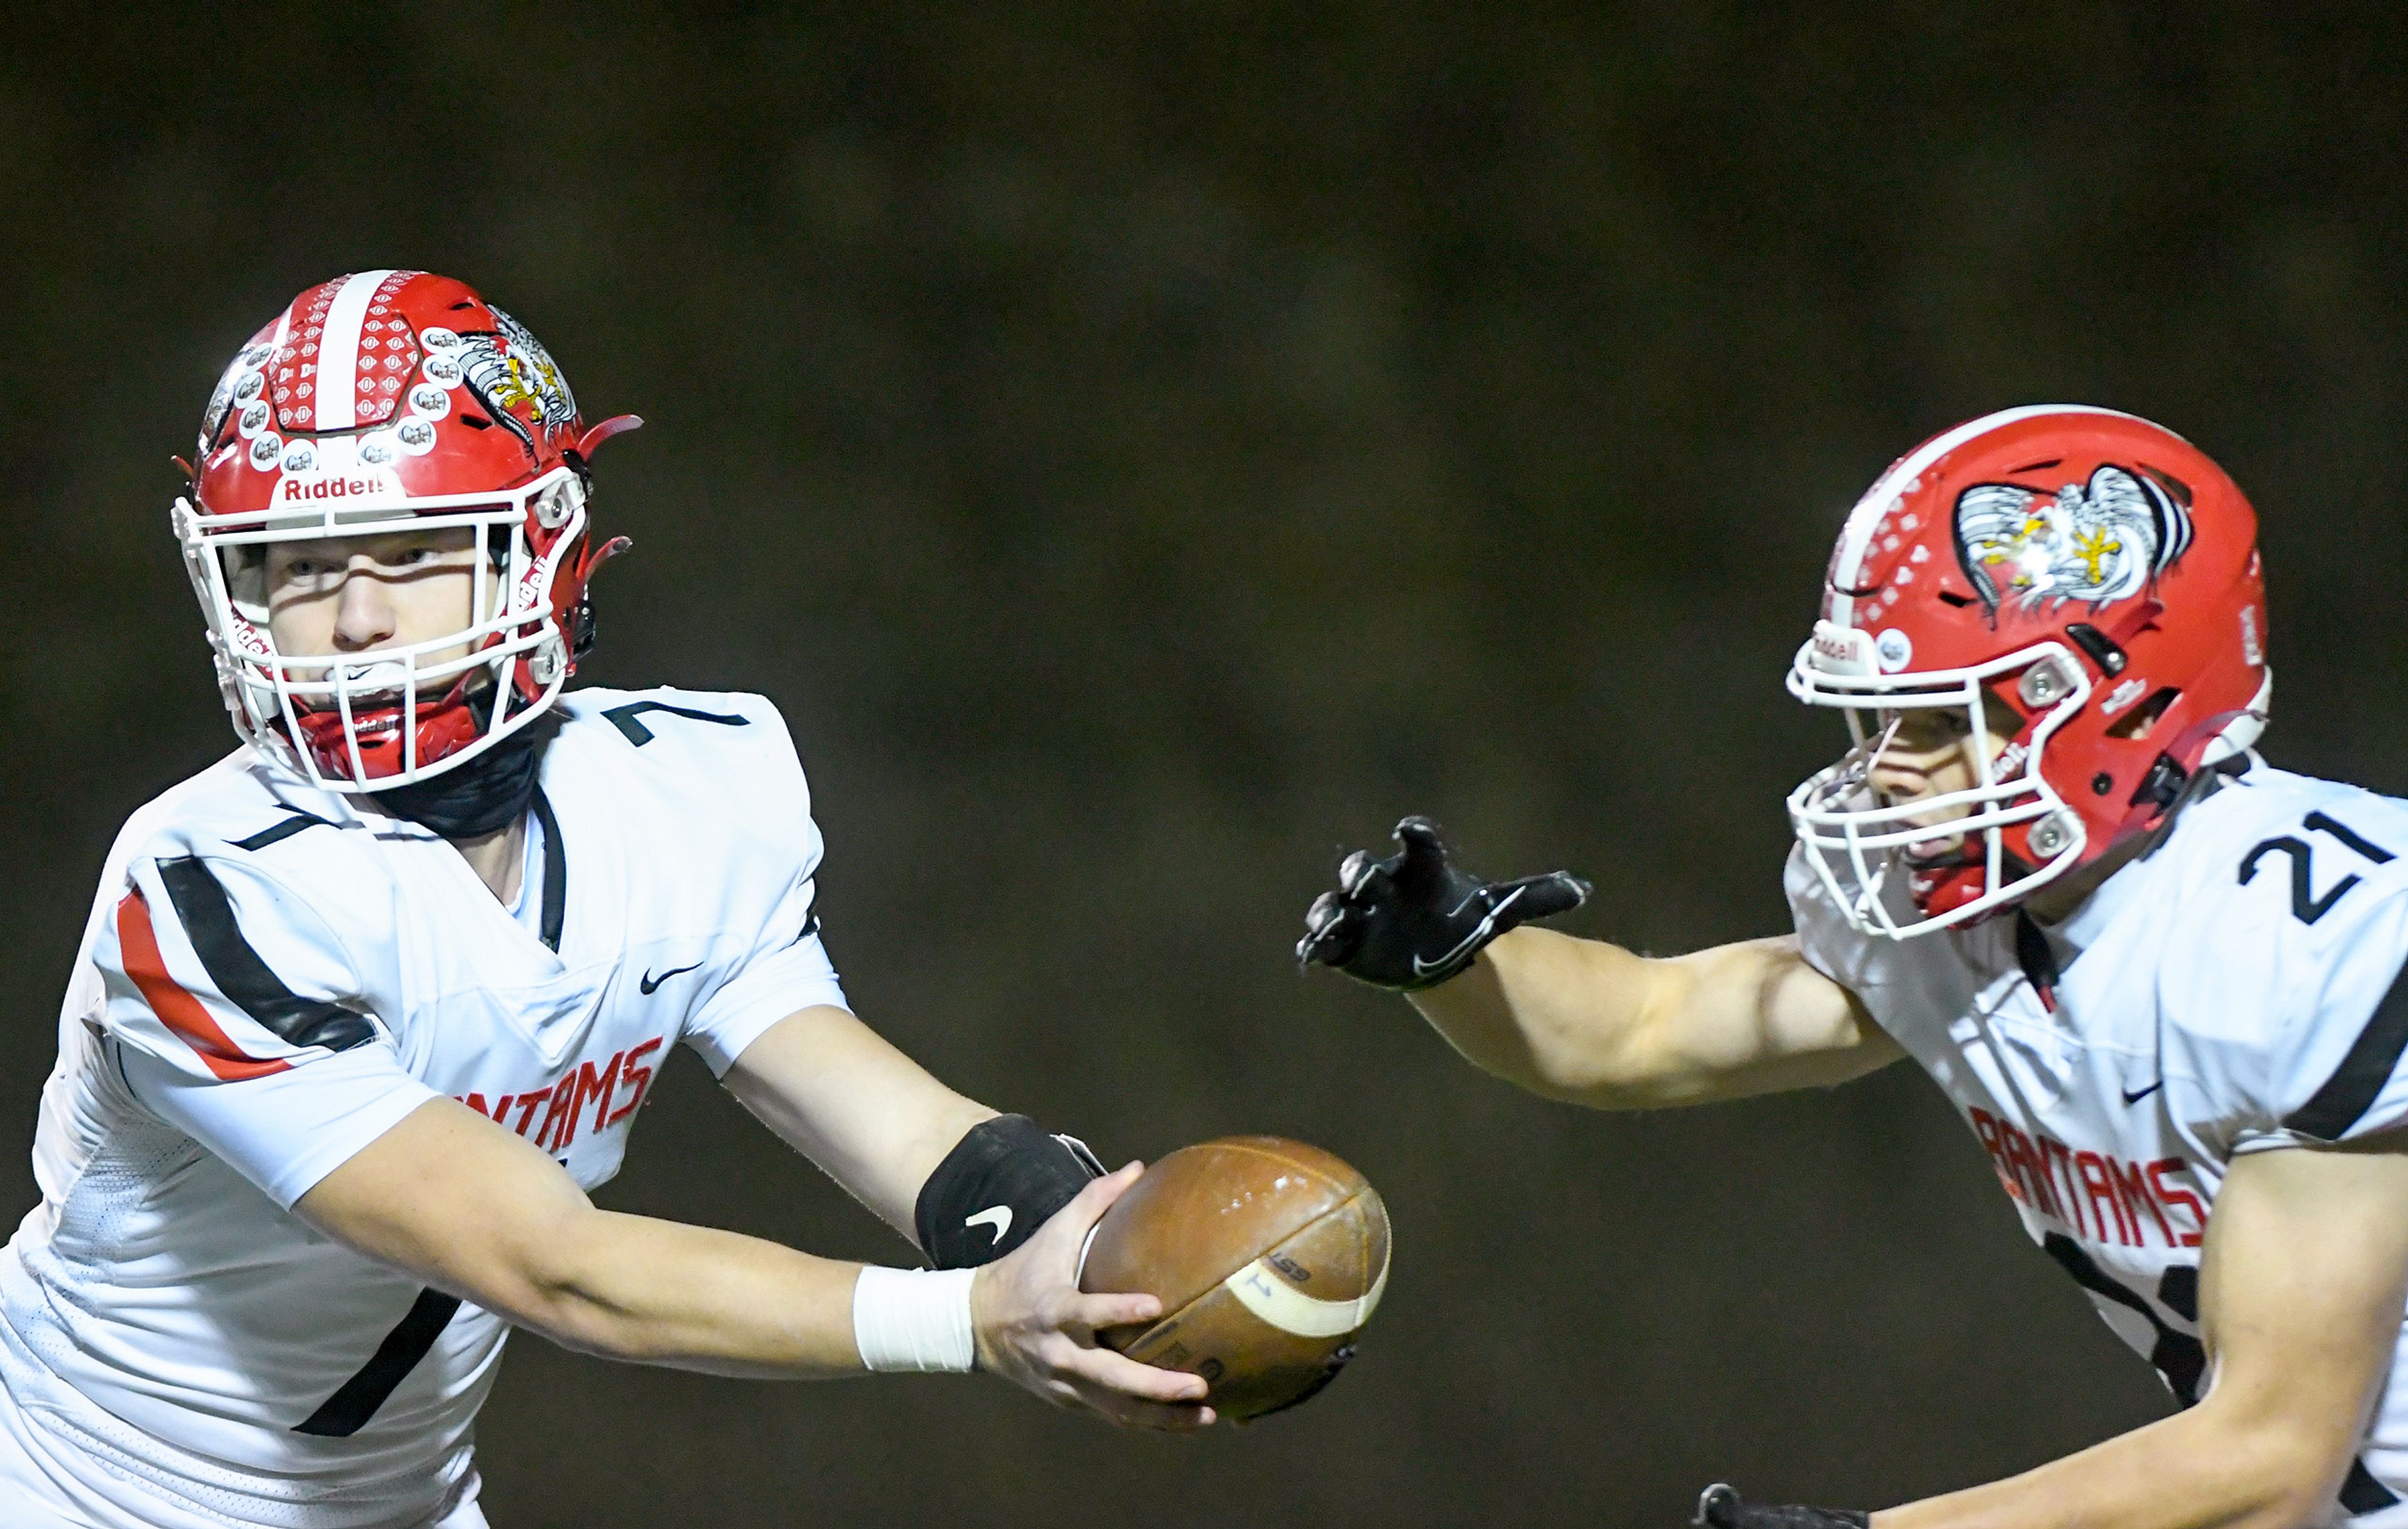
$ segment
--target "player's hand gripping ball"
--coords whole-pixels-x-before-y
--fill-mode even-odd
[[[1375,862],[1366,850],[1354,851],[1340,866],[1339,889],[1323,893],[1307,911],[1307,932],[1296,949],[1300,964],[1325,964],[1376,986],[1409,992],[1440,983],[1469,966],[1483,946],[1520,924],[1579,907],[1591,892],[1590,883],[1564,870],[1502,883],[1484,881],[1455,865],[1434,822],[1417,815],[1400,821],[1393,833],[1401,849],[1395,855]]]
[[[1210,1384],[1210,1403],[1223,1416],[1240,1422],[1295,1406],[1323,1388],[1354,1354],[1354,1338],[1376,1308],[1385,1285],[1390,1253],[1389,1222],[1381,1197],[1351,1165],[1320,1149],[1270,1136],[1221,1138],[1179,1150],[1155,1162],[1098,1222],[1081,1265],[1081,1289],[1154,1294],[1164,1312],[1154,1322],[1099,1332],[1098,1340],[1141,1363],[1201,1375]]]

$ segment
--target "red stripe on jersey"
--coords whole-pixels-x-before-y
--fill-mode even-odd
[[[117,907],[117,927],[123,967],[155,1015],[172,1032],[191,1047],[219,1080],[238,1080],[289,1070],[289,1064],[280,1060],[260,1060],[246,1055],[219,1026],[202,1003],[178,984],[165,968],[144,897],[138,889],[129,892]]]

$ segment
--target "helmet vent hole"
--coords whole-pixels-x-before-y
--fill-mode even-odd
[[[2166,489],[2184,507],[2188,508],[2194,505],[2194,494],[2188,484],[2159,468],[2145,465],[2141,469]]]
[[[2009,470],[2009,476],[2018,475],[2044,470],[2060,465],[2063,460],[2061,457],[2032,462],[2019,465]]]
[[[2078,646],[2110,677],[2121,674],[2128,664],[2128,657],[2122,649],[2095,626],[2086,622],[2072,622],[2067,628],[2068,636]]]
[[[460,416],[462,423],[480,431],[492,428],[493,422],[485,417],[473,413],[465,412]]]
[[[2164,712],[2180,695],[2179,688],[2161,687],[2129,712],[2111,724],[2106,730],[2107,736],[2124,741],[2136,741],[2146,737]]]
[[[1944,590],[1939,592],[1938,598],[1944,603],[1956,607],[1969,607],[1975,603],[1972,597],[1950,591]]]

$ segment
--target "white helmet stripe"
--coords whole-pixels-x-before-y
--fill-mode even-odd
[[[361,332],[370,300],[380,284],[394,272],[387,269],[354,274],[346,279],[332,302],[319,340],[316,423],[319,431],[346,431],[356,427],[355,403],[356,365]]]
[[[2034,417],[2055,414],[2094,414],[2135,418],[2120,411],[2083,405],[2035,405],[2000,410],[1958,425],[1921,446],[1885,473],[1859,499],[1845,525],[1832,567],[1833,591],[1828,620],[1842,626],[1853,624],[1853,597],[1845,592],[1861,586],[1861,566],[1874,531],[1902,487],[1947,453],[1993,430]]]

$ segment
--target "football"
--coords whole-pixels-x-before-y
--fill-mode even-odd
[[[1280,1137],[1238,1136],[1174,1150],[1154,1164],[1097,1222],[1081,1264],[1083,1290],[1152,1293],[1163,1301],[1164,1314],[1154,1322],[1104,1331],[1099,1339],[1141,1363],[1198,1374],[1210,1382],[1210,1402],[1222,1416],[1241,1422],[1297,1405],[1319,1391],[1354,1354],[1354,1340],[1384,1292],[1390,1255],[1390,1226],[1382,1198],[1354,1167],[1321,1149]]]

